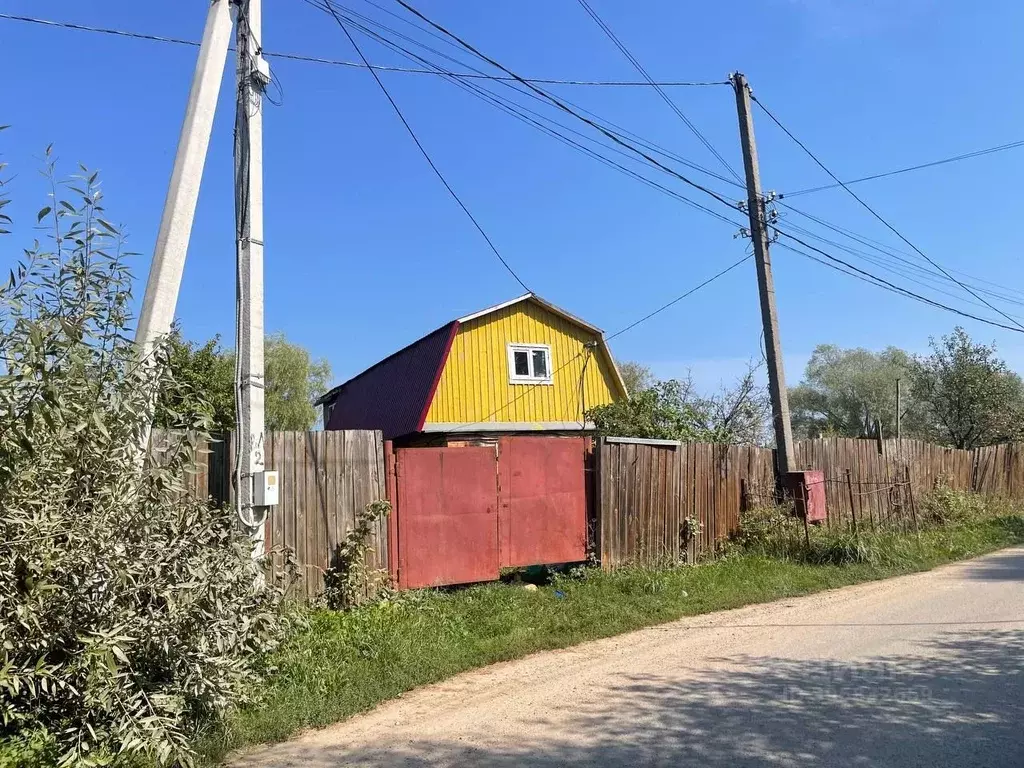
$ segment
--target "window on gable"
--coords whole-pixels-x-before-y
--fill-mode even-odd
[[[509,376],[510,383],[539,383],[548,384],[552,383],[551,354],[549,345],[511,344],[508,346]]]

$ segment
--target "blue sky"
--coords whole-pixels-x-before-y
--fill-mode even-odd
[[[1024,6],[1011,0],[970,3],[923,0],[762,0],[729,4],[593,0],[592,5],[657,79],[721,80],[733,70],[745,71],[758,97],[843,178],[860,176],[1024,138],[1024,104],[1015,81],[1024,64]],[[271,63],[283,86],[283,104],[265,112],[266,323],[331,363],[340,381],[446,321],[521,293],[426,165],[366,71],[278,60]],[[435,160],[508,260],[534,291],[613,333],[739,258],[746,244],[732,228],[597,163],[432,76],[384,73],[386,83]],[[109,213],[131,231],[141,296],[197,50],[0,20],[5,68],[0,151],[14,172],[16,231],[0,247],[0,266],[6,267],[33,238],[34,212],[45,203],[38,157],[51,141],[69,174],[79,161],[102,171]],[[1022,291],[1019,178],[1024,171],[1024,148],[857,186],[861,194],[940,264]],[[773,258],[788,377],[795,384],[812,348],[822,342],[879,348],[892,344],[923,352],[929,335],[948,332],[958,318],[853,280],[778,248]],[[474,3],[420,0],[419,8],[521,74],[534,77],[636,79],[635,73],[574,0]],[[645,362],[663,376],[692,372],[705,388],[738,374],[748,358],[759,358],[760,326],[753,264],[749,263],[612,343],[617,357]],[[196,340],[233,334],[232,71],[229,60],[178,307],[185,333]],[[206,0],[72,2],[53,0],[0,0],[0,11],[198,40],[202,32]],[[556,93],[711,169],[717,162],[658,97],[647,89],[560,87]],[[298,0],[265,0],[265,49],[352,60],[356,55],[332,20]],[[741,168],[733,95],[727,87],[671,89],[679,106],[736,168]],[[827,177],[761,114],[755,114],[764,187],[784,191],[827,183]],[[793,205],[895,247],[904,246],[839,189],[793,199]],[[997,343],[1008,362],[1024,370],[1024,337],[964,319],[972,336]],[[369,41],[365,53],[378,64],[406,63]],[[349,5],[395,26],[400,23],[358,0]],[[713,188],[739,199],[734,187],[707,178]],[[970,311],[969,299],[930,294]]]

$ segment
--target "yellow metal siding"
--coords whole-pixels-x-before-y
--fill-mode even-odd
[[[610,361],[600,348],[585,353],[583,344],[597,340],[593,334],[529,301],[524,301],[467,322],[459,328],[426,418],[426,423],[513,422],[581,422],[583,409],[612,402],[618,392]],[[509,384],[507,345],[511,344],[548,344],[551,349],[552,384]]]

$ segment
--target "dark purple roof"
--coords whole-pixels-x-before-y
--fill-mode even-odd
[[[459,325],[458,321],[453,321],[381,361],[354,378],[325,394],[318,403],[333,403],[329,421],[324,428],[329,430],[352,429],[380,429],[385,439],[390,439],[421,430],[431,401]]]

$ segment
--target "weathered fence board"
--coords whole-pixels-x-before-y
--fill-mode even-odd
[[[279,504],[271,509],[265,524],[265,539],[267,552],[288,548],[303,580],[296,588],[298,596],[314,598],[323,591],[323,572],[329,568],[339,543],[354,526],[357,514],[372,502],[386,498],[382,436],[380,432],[359,430],[309,432],[283,431],[266,433],[264,446],[266,466],[279,472],[281,487]],[[231,504],[234,498],[232,472],[233,435],[217,437],[199,448],[195,471],[189,478],[190,489],[198,496],[211,497],[218,503]],[[367,558],[368,567],[386,570],[388,566],[386,519],[375,525]],[[153,446],[164,454],[176,445],[174,436],[154,430]],[[275,559],[276,568],[284,564],[279,554]]]
[[[339,543],[355,525],[357,514],[372,502],[386,498],[383,462],[383,445],[381,433],[372,431],[344,431],[298,432],[267,432],[265,449],[268,468],[276,468],[281,474],[281,502],[270,511],[265,530],[267,551],[288,548],[304,577],[299,591],[307,598],[316,597],[323,590],[323,574],[331,565]],[[367,558],[368,567],[384,570],[388,568],[386,522],[382,520],[375,525]]]
[[[775,503],[782,493],[775,472],[774,452],[767,448],[604,438],[597,446],[597,507],[599,551],[605,568],[629,564],[654,565],[668,561],[691,560],[699,553],[710,551],[737,529],[743,508]],[[863,440],[843,438],[827,438],[796,442],[797,468],[824,471],[828,517],[825,523],[831,527],[869,529],[892,527],[908,530],[917,524],[915,502],[938,485],[995,496],[1024,499],[1024,445],[998,445],[968,451],[934,445],[918,440]],[[685,536],[688,519],[700,522],[700,533],[690,540]]]

